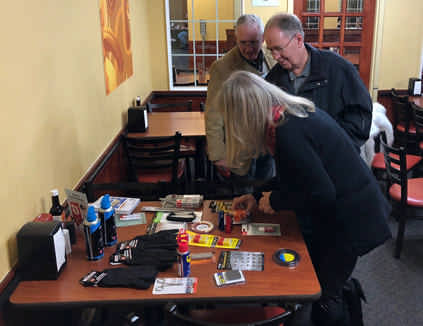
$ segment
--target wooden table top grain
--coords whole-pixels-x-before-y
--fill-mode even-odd
[[[146,132],[128,133],[128,137],[132,137],[136,138],[143,137],[162,137],[173,136],[177,131],[180,132],[183,137],[203,137],[206,135],[205,128],[204,112],[194,111],[196,112],[156,112],[148,113],[148,127]]]

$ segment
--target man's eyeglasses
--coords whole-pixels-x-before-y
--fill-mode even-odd
[[[256,40],[252,41],[238,41],[238,44],[243,47],[258,47],[260,45],[260,41],[259,40]]]
[[[289,40],[286,45],[282,47],[278,47],[278,46],[272,48],[268,48],[268,49],[272,54],[275,51],[279,53],[282,53],[289,45],[293,39],[296,35],[294,34]]]

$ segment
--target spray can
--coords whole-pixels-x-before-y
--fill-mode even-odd
[[[114,210],[111,206],[110,199],[110,194],[105,194],[102,198],[99,210],[99,217],[101,221],[103,232],[103,237],[105,246],[113,246],[117,241],[117,237],[116,226],[114,216]]]
[[[225,227],[225,221],[224,216],[225,214],[223,210],[219,210],[218,213],[218,226],[219,230],[224,231]]]
[[[180,230],[177,236],[178,250],[177,249],[178,257],[178,276],[183,277],[188,277],[190,274],[190,270],[191,256],[190,252],[188,248],[188,239],[189,241],[188,235],[184,229]]]
[[[89,206],[86,219],[84,221],[84,231],[86,246],[86,252],[88,260],[96,260],[101,259],[104,255],[104,245],[102,227],[100,219],[97,216],[94,206]]]

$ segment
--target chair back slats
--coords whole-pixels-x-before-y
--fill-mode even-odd
[[[384,157],[386,169],[390,183],[393,184],[398,184],[401,188],[401,201],[407,202],[407,180],[406,157],[406,151],[404,147],[397,148],[387,145],[385,140],[381,136],[380,141],[383,148]]]
[[[178,131],[175,135],[176,136],[159,138],[132,138],[125,136],[124,137],[125,150],[127,155],[129,167],[131,174],[131,179],[136,180],[137,173],[147,173],[151,170],[155,170],[172,168],[172,180],[175,181],[177,177],[178,164],[180,149],[181,135]]]
[[[400,96],[393,88],[391,91],[392,99],[392,103],[394,115],[394,129],[398,124],[403,123],[405,129],[405,133],[408,133],[410,124],[410,121],[412,117],[410,107],[407,96]]]
[[[146,103],[146,107],[148,112],[183,112],[187,111],[190,112],[192,111],[192,100],[188,100],[188,101],[181,102],[161,103]]]

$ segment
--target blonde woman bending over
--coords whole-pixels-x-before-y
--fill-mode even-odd
[[[248,72],[236,72],[223,84],[219,97],[225,125],[226,159],[229,165],[239,161],[239,153],[254,158],[268,151],[275,157],[277,175],[268,186],[271,192],[249,194],[234,199],[233,208],[247,207],[248,211],[258,209],[269,214],[282,209],[290,209],[295,211],[305,239],[322,288],[322,297],[312,305],[312,318],[316,325],[348,325],[349,313],[344,313],[342,291],[344,285],[351,275],[358,258],[386,241],[391,235],[386,220],[390,212],[390,208],[371,172],[360,157],[348,135],[328,114],[313,105],[310,101],[286,93],[275,86]]]

